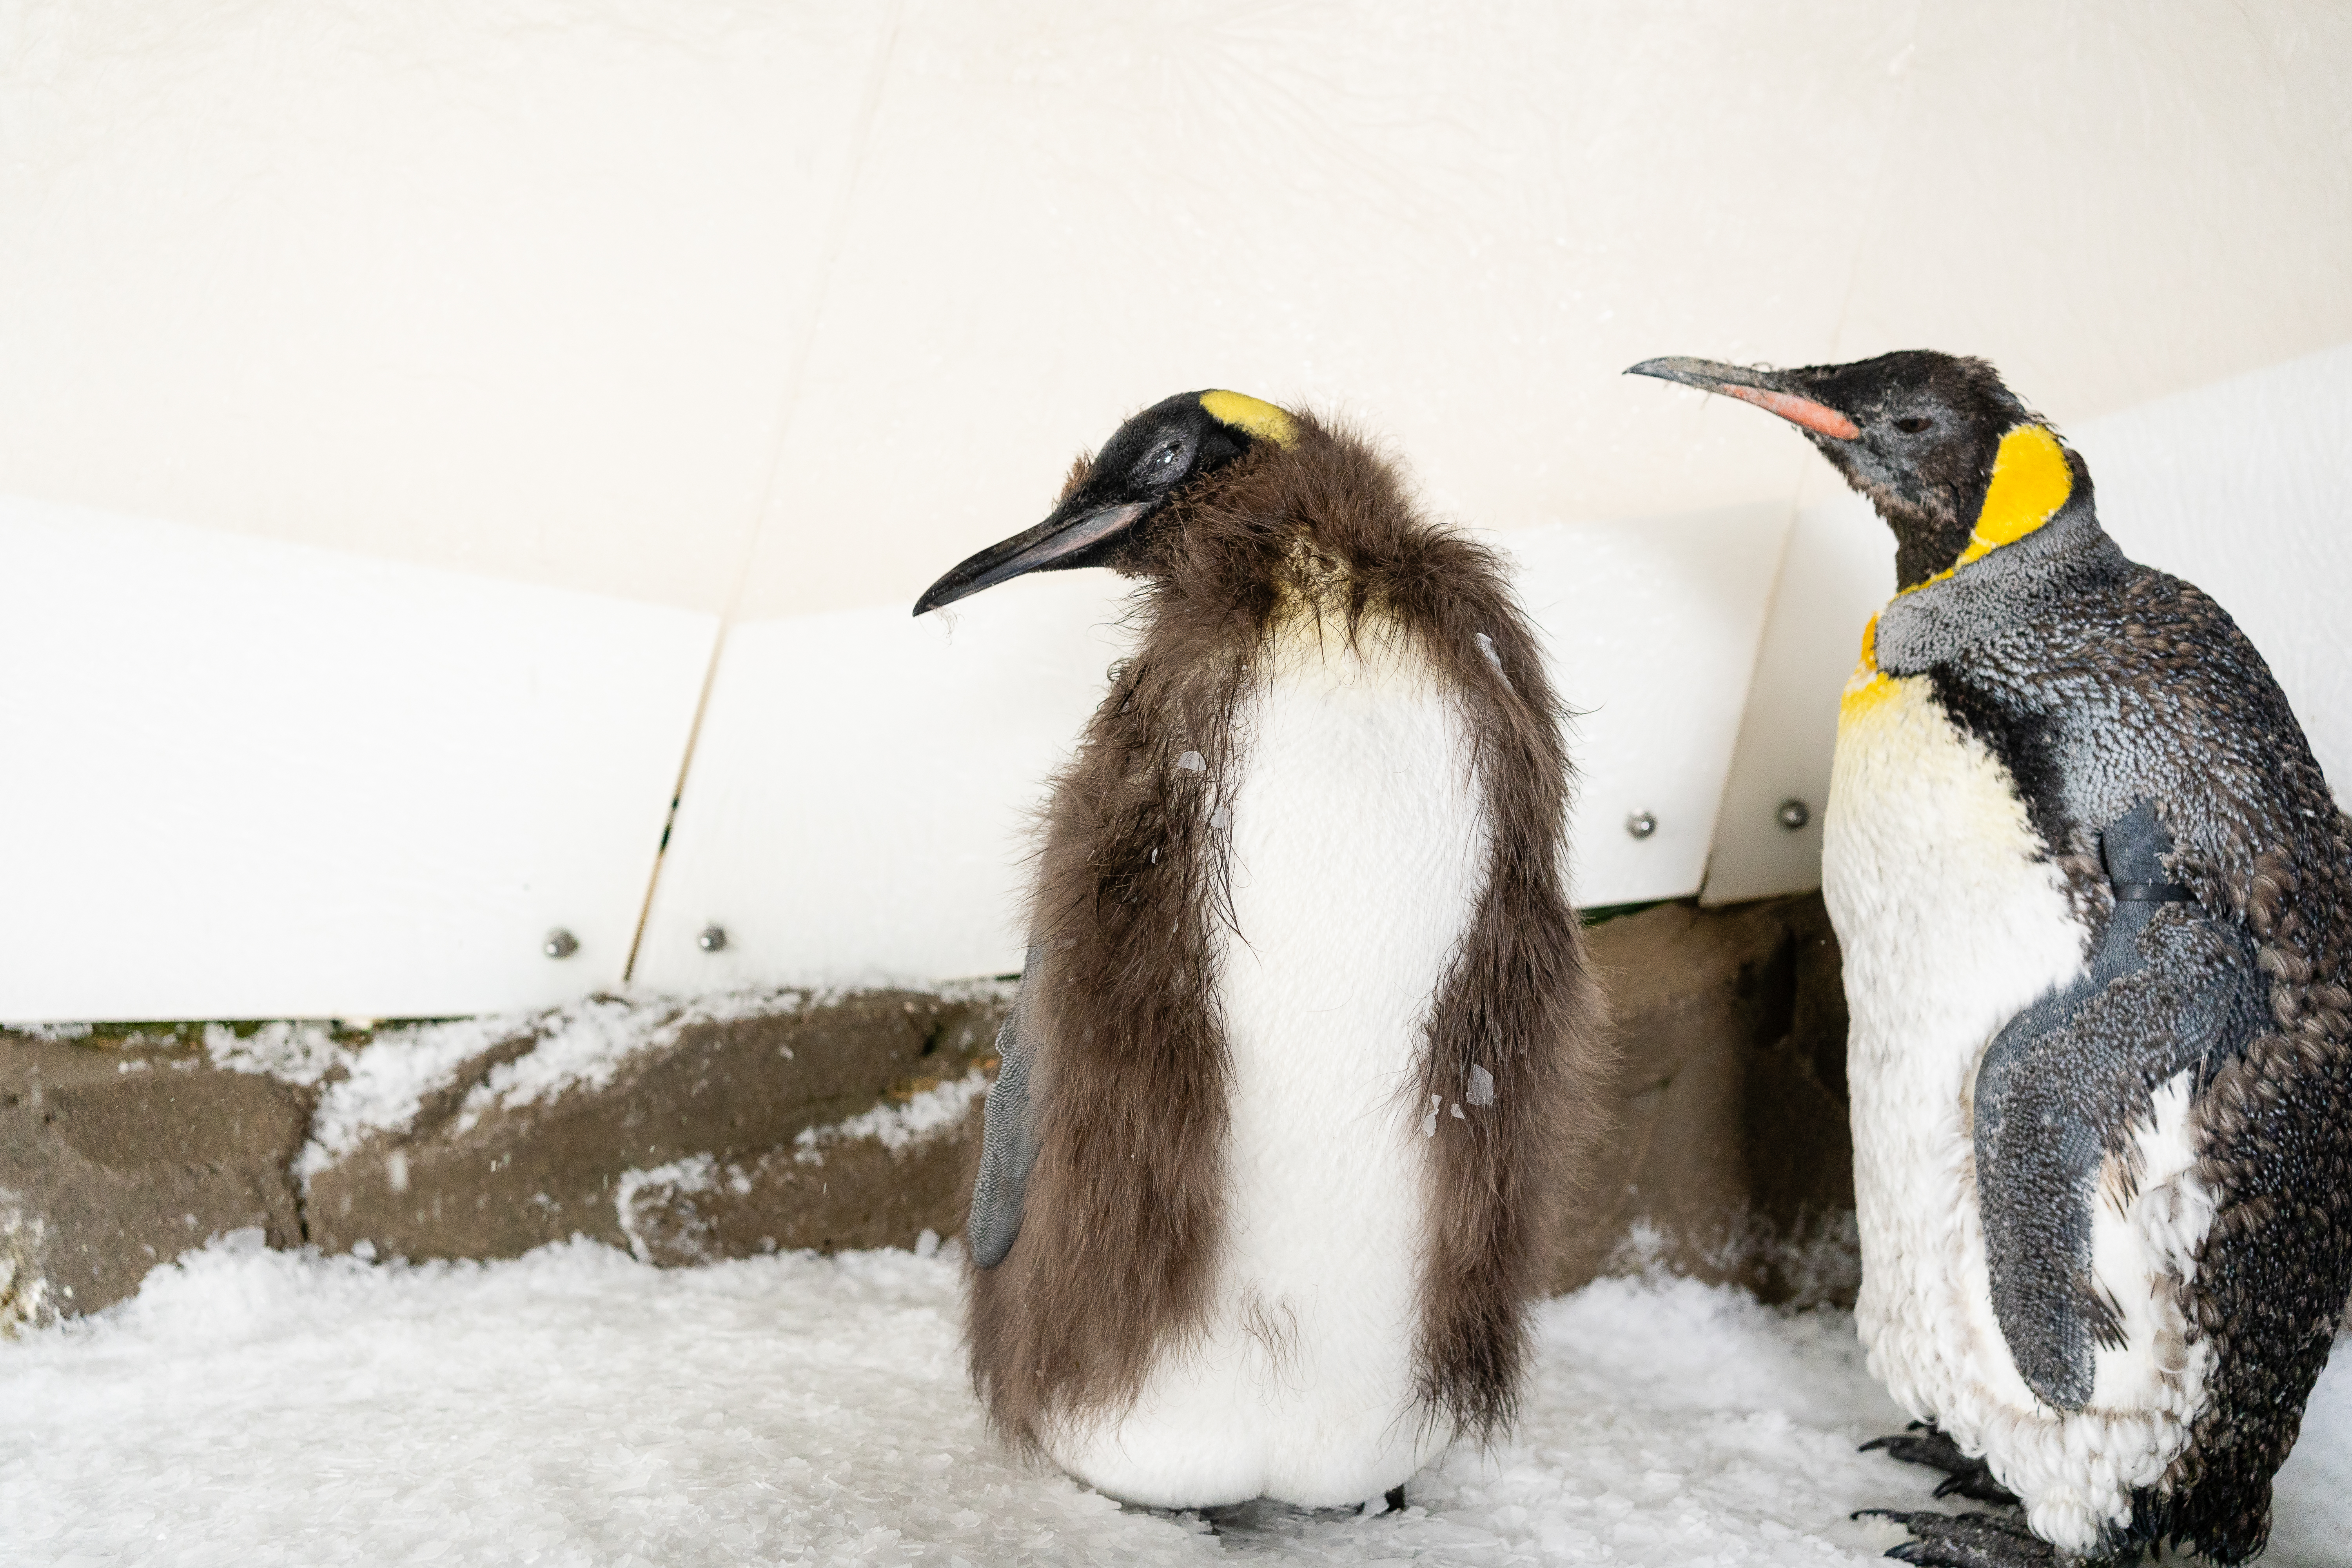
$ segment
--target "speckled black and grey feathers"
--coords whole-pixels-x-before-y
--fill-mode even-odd
[[[2077,457],[2078,486],[2065,509],[2035,532],[1888,605],[1876,629],[1876,658],[1889,675],[1927,674],[1944,710],[2003,763],[2094,934],[2091,976],[2017,1018],[1989,1051],[1979,1078],[1979,1174],[1997,1310],[2021,1370],[2045,1401],[2064,1409],[2088,1395],[2089,1353],[2112,1321],[2085,1282],[2090,1180],[2102,1158],[2123,1152],[2162,1081],[2191,1070],[2197,1173],[2219,1205],[2182,1307],[2215,1354],[2190,1444],[2160,1487],[2138,1495],[2133,1536],[2182,1540],[2221,1563],[2251,1557],[2268,1535],[2270,1477],[2287,1454],[2352,1284],[2352,870],[2343,822],[2293,712],[2260,656],[2221,608],[2190,584],[2127,560],[2098,524]],[[2158,837],[2162,880],[2187,888],[2192,902],[2116,900],[2113,883],[2146,880],[2144,861],[2125,876],[2103,861],[2103,837],[2119,830]]]
[[[2083,976],[2011,1019],[1986,1051],[1976,1082],[1974,1146],[1994,1309],[2019,1371],[2038,1396],[2056,1409],[2081,1409],[2094,1394],[2094,1347],[2122,1348],[2121,1310],[2095,1281],[2091,1217],[2105,1162],[2133,1159],[2132,1133],[2145,1120],[2158,1087],[2185,1071],[2192,1076],[2191,1095],[2206,1087],[2214,1066],[2238,1053],[2262,1030],[2264,1016],[2250,951],[2234,923],[2210,921],[2162,864],[2172,846],[2146,800],[2099,833],[2112,911]]]

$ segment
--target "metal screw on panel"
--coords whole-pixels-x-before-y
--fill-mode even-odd
[[[1655,833],[1658,824],[1654,816],[1646,810],[1631,815],[1626,820],[1625,826],[1629,835],[1637,840],[1648,838]]]
[[[704,952],[718,952],[728,946],[728,934],[723,927],[714,924],[704,928],[696,938],[696,945]]]
[[[1810,811],[1805,802],[1792,798],[1783,802],[1777,809],[1776,819],[1781,827],[1791,832],[1803,828],[1810,822]]]
[[[567,958],[578,951],[579,942],[572,933],[563,928],[556,928],[550,931],[543,942],[541,951],[547,957],[558,960]]]

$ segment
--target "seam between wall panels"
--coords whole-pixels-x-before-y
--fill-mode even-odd
[[[1845,356],[1845,335],[1854,297],[1875,237],[1890,147],[1909,125],[1916,89],[1916,63],[1920,45],[1920,8],[1915,0],[1909,17],[1908,37],[1896,60],[1906,64],[1886,132],[1876,139],[1863,212],[1824,363],[1837,363]],[[1779,615],[1806,489],[1806,469],[1801,463],[1795,471],[1781,546],[1751,662],[1730,761],[1725,771],[1696,896],[1703,905],[1706,902],[1735,785],[1738,783],[1749,713],[1756,700],[1758,681]]]
[[[1801,466],[1783,525],[1782,539],[1752,651],[1730,757],[1724,771],[1696,896],[1702,905],[1706,904],[1735,784],[1738,781],[1748,717],[1755,701],[1758,680],[1777,620],[1794,543],[1804,484]]]
[[[687,737],[654,865],[649,873],[623,974],[625,985],[633,974],[717,676],[761,541],[774,514],[785,447],[801,402],[817,334],[846,237],[856,195],[904,17],[905,0],[891,0],[866,75],[849,147],[826,215],[822,251],[787,364],[784,384],[759,491],[758,510],[732,574]]]

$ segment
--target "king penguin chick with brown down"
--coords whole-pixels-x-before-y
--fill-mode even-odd
[[[1851,1021],[1848,1064],[1864,1274],[1856,1318],[1874,1373],[1923,1425],[1873,1446],[1948,1472],[1938,1496],[1958,1492],[2004,1511],[1891,1513],[1914,1537],[1888,1555],[1952,1568],[2137,1562],[2152,1542],[2185,1543],[2222,1564],[2257,1555],[2268,1536],[2271,1490],[2352,1288],[2352,852],[2327,784],[2264,661],[2221,607],[2191,584],[2127,559],[2100,524],[2086,464],[1981,361],[1914,351],[1853,363],[1772,372],[1675,358],[1633,368],[1756,404],[1797,425],[1892,528],[1898,593],[1863,633],[1860,664],[1843,692],[1823,844],[1823,891],[1842,945]]]
[[[1543,1284],[1546,1239],[1576,1152],[1591,1134],[1596,1002],[1565,879],[1570,765],[1539,647],[1491,552],[1417,515],[1389,463],[1341,429],[1229,391],[1174,395],[1133,417],[1075,471],[1045,521],[961,563],[920,597],[918,615],[1031,572],[1098,566],[1138,579],[1136,640],[1054,786],[1030,909],[1030,952],[991,1091],[969,1224],[968,1340],[974,1383],[1000,1434],[1117,1499],[1156,1507],[1212,1507],[1265,1497],[1311,1508],[1402,1500],[1403,1483],[1458,1436],[1483,1440],[1509,1421],[1528,1361],[1524,1306]]]

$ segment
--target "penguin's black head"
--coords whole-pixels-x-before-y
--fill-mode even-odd
[[[1797,425],[1858,491],[1869,498],[1896,537],[1898,586],[1909,589],[2037,526],[2076,491],[2088,495],[2087,473],[1984,361],[1927,351],[1905,351],[1850,363],[1772,371],[1680,357],[1648,360],[1626,372],[1675,381],[1751,402]],[[1997,466],[2010,480],[2000,496],[1991,492]]]
[[[1250,452],[1259,442],[1287,448],[1298,441],[1298,424],[1280,408],[1238,393],[1214,390],[1173,395],[1128,420],[1091,460],[1080,463],[1072,486],[1045,521],[973,555],[950,570],[921,595],[913,610],[916,616],[1030,572],[1103,565],[1132,575],[1149,570],[1171,514],[1169,504]]]

